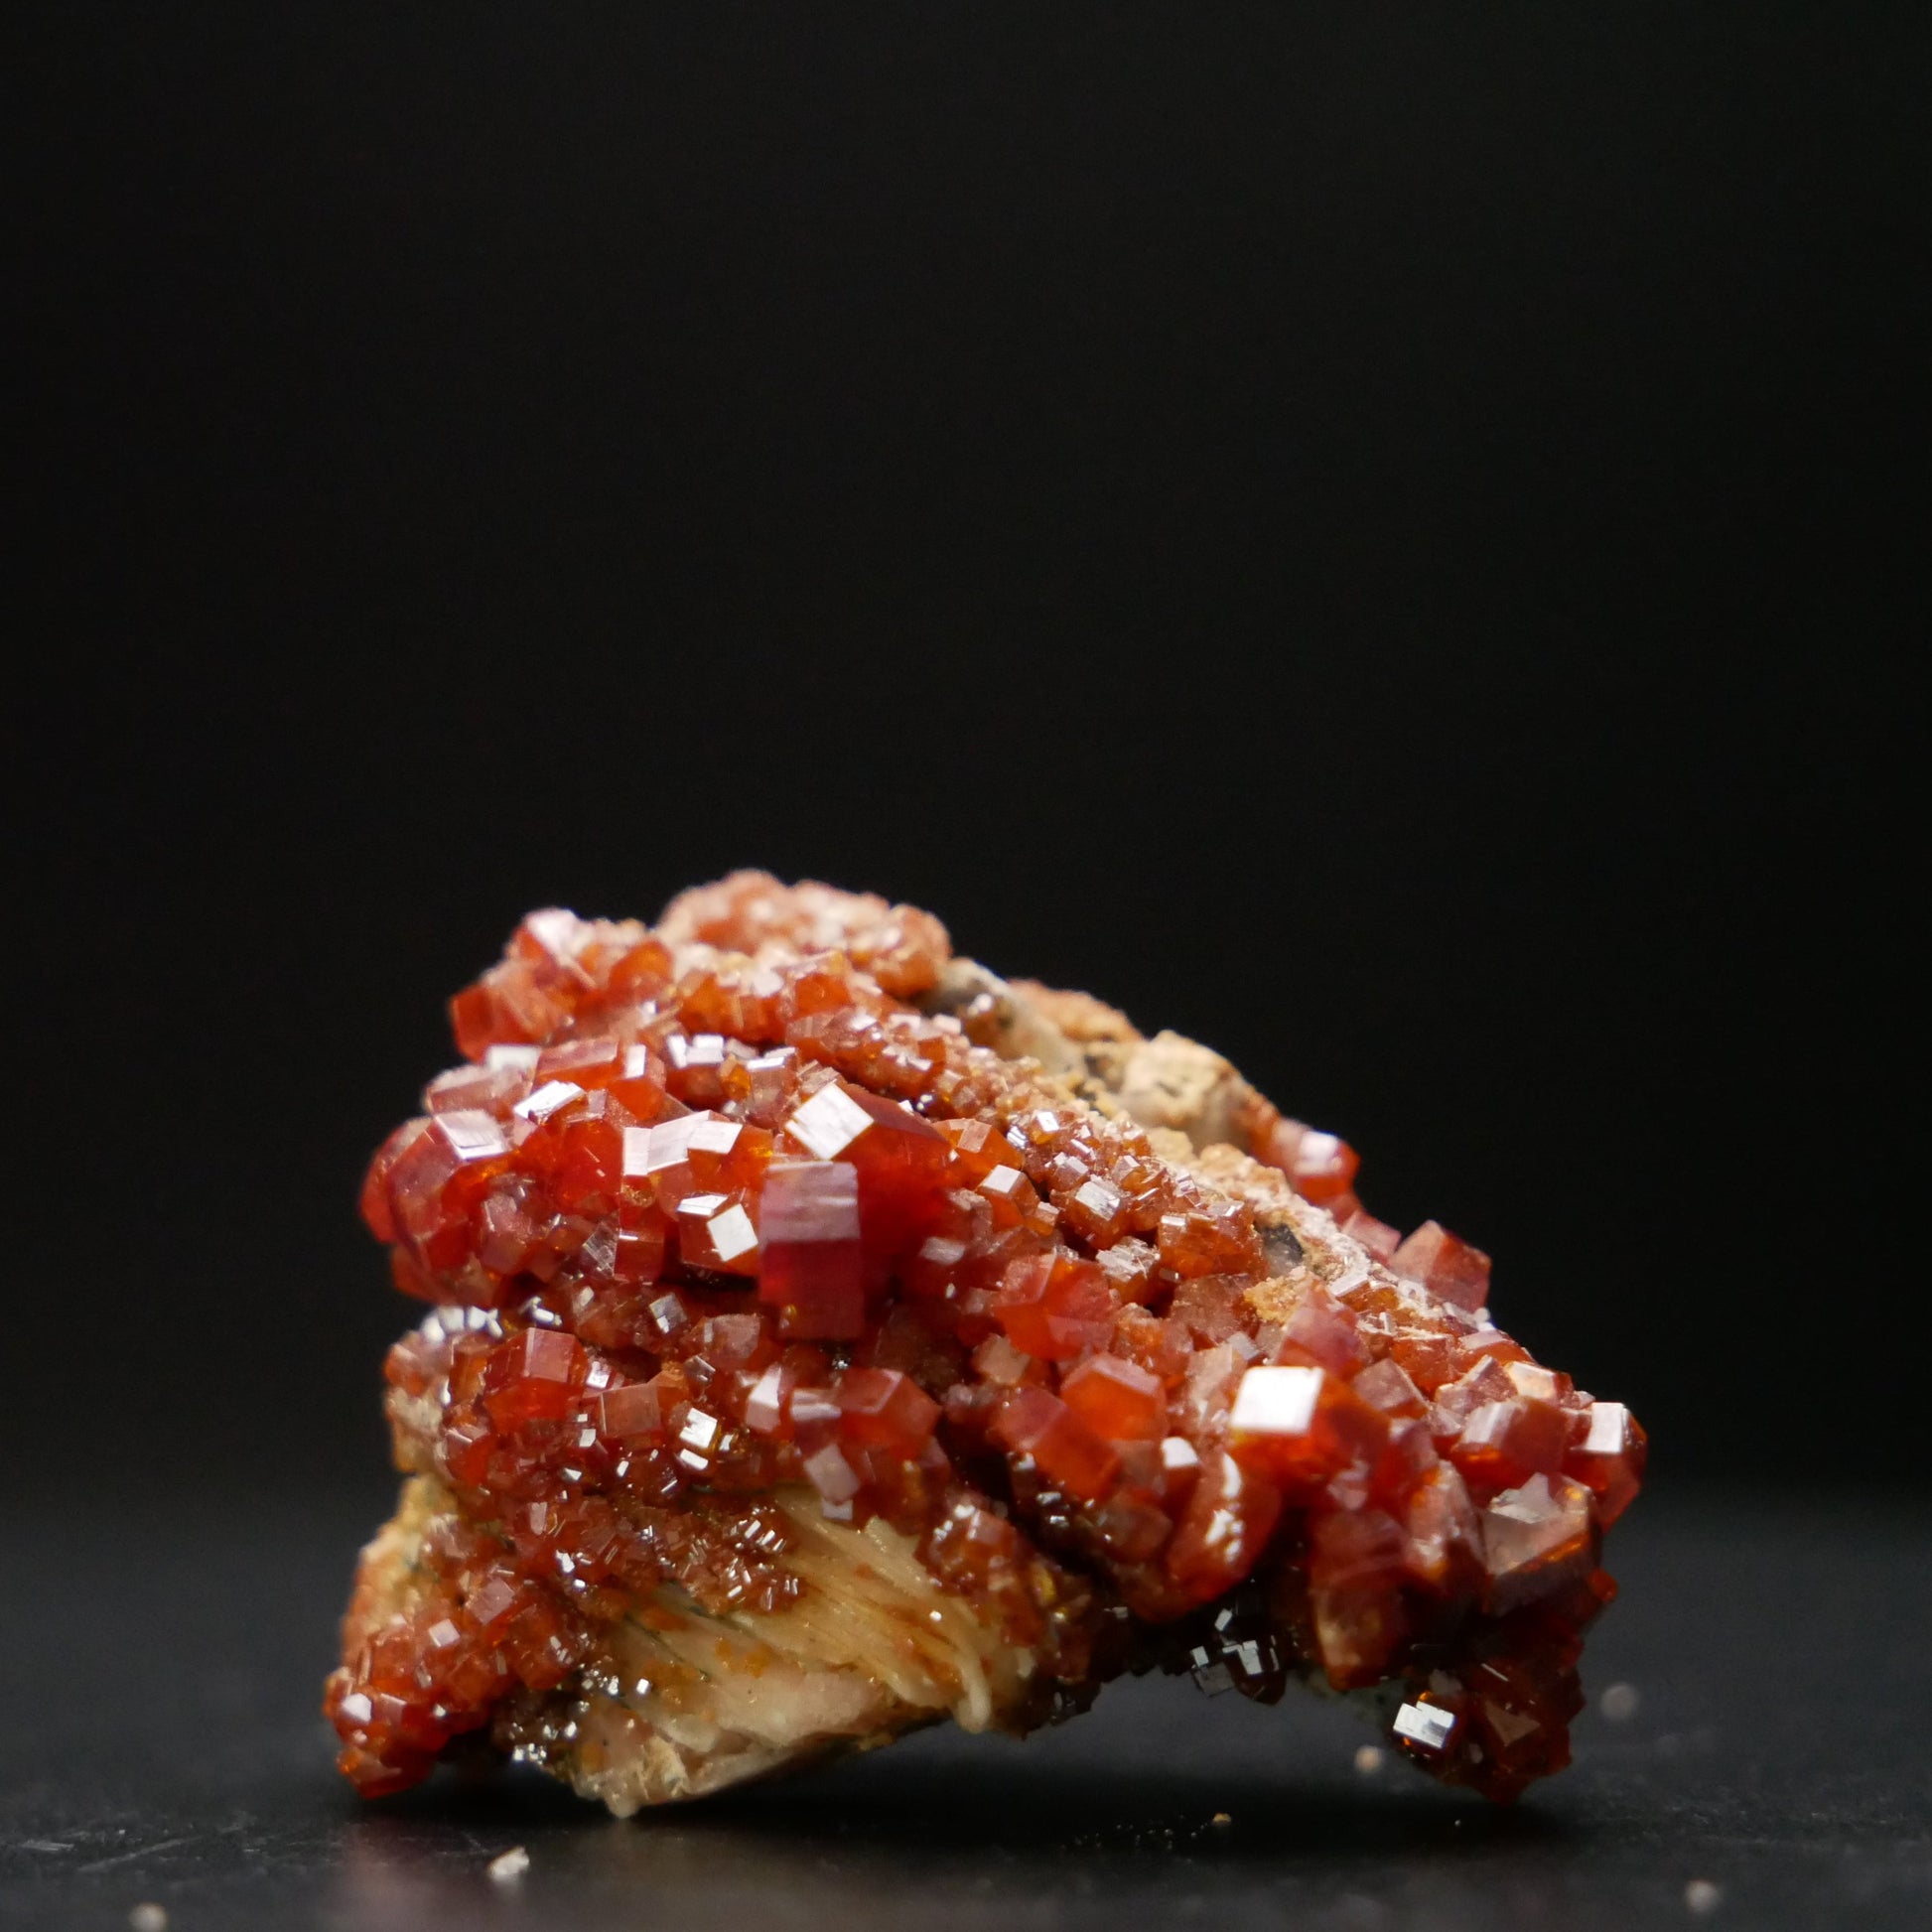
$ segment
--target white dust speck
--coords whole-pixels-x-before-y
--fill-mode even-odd
[[[501,1854],[489,1862],[486,1870],[489,1879],[499,1884],[512,1883],[522,1878],[530,1867],[530,1856],[525,1848],[517,1846]]]
[[[1598,1707],[1603,1719],[1614,1724],[1622,1724],[1632,1718],[1639,1708],[1640,1696],[1635,1686],[1620,1681],[1605,1688],[1598,1700]]]
[[[1686,1908],[1695,1916],[1707,1916],[1715,1912],[1722,1900],[1723,1894],[1721,1887],[1710,1880],[1699,1878],[1687,1882],[1684,1895]]]
[[[153,1902],[143,1902],[135,1905],[129,1912],[129,1924],[133,1932],[165,1932],[169,1922],[167,1910],[161,1905]]]
[[[1363,1776],[1374,1776],[1380,1772],[1385,1762],[1385,1753],[1380,1746],[1364,1743],[1354,1751],[1353,1761],[1356,1772]]]

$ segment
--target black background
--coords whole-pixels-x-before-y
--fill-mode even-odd
[[[375,1365],[409,1318],[351,1211],[361,1162],[451,1052],[440,1009],[532,904],[649,915],[679,886],[751,863],[926,903],[993,966],[1086,988],[1223,1048],[1286,1106],[1361,1146],[1369,1205],[1405,1226],[1433,1212],[1496,1253],[1498,1319],[1651,1425],[1657,1478],[1757,1476],[1867,1487],[1924,1481],[1909,1394],[1924,1327],[1899,1028],[1909,888],[1921,418],[1911,359],[1925,340],[1923,20],[1765,4],[1455,11],[968,7],[612,9],[73,11],[15,59],[11,376],[24,496],[8,755],[13,889],[7,1435],[50,1483],[385,1485]]]
[[[1921,826],[1928,21],[1923,9],[1791,6],[1144,7],[261,8],[210,0],[190,10],[67,7],[3,44],[6,569],[7,1194],[0,1241],[0,1919],[67,1932],[165,1901],[179,1927],[795,1924],[1611,1927],[1686,1923],[1688,1881],[1721,1885],[1720,1925],[1922,1927],[1931,1890],[1920,1068],[1907,1049]],[[620,1826],[519,1779],[361,1806],[334,1774],[316,1700],[354,1547],[393,1494],[377,1402],[380,1351],[412,1319],[351,1206],[364,1160],[451,1052],[441,1008],[534,904],[649,915],[679,887],[751,863],[931,905],[967,950],[1208,1039],[1291,1109],[1360,1146],[1370,1206],[1405,1225],[1435,1213],[1495,1253],[1498,1318],[1652,1428],[1652,1488],[1610,1545],[1627,1595],[1591,1641],[1585,1681],[1637,1687],[1635,1718],[1583,1715],[1575,1769],[1509,1813],[1352,1764],[1359,1731],[1309,1699],[1270,1713],[1158,1680],[1110,1689],[1091,1719],[1017,1748],[944,1728],[833,1770]],[[534,1863],[520,1891],[490,1887],[483,1861],[522,1842]]]

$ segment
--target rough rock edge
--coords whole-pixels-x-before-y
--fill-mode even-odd
[[[789,1485],[773,1493],[799,1538],[786,1559],[806,1587],[799,1600],[777,1612],[713,1614],[673,1587],[662,1587],[615,1632],[612,1673],[546,1697],[513,1700],[499,1711],[489,1736],[502,1753],[540,1765],[621,1817],[648,1805],[692,1799],[821,1757],[870,1749],[948,1716],[968,1730],[1026,1729],[1036,1695],[1034,1654],[1007,1642],[918,1565],[911,1543],[877,1517],[862,1530],[824,1519],[814,1491]],[[345,1647],[355,1646],[422,1601],[422,1546],[442,1517],[463,1515],[457,1499],[438,1475],[420,1470],[404,1480],[395,1515],[364,1549],[344,1630]]]
[[[1485,1321],[1435,1300],[1376,1261],[1324,1211],[1300,1197],[1280,1171],[1253,1158],[1240,1123],[1259,1094],[1222,1054],[1171,1030],[1147,1038],[1121,1014],[1088,995],[1002,979],[974,960],[954,957],[921,1007],[960,1018],[970,1036],[1010,1059],[1035,1059],[1043,1080],[1061,1086],[1067,1099],[1109,1118],[1129,1118],[1145,1130],[1157,1157],[1252,1207],[1274,1272],[1246,1297],[1264,1320],[1286,1320],[1297,1296],[1315,1280],[1340,1291],[1373,1279],[1475,1328]]]

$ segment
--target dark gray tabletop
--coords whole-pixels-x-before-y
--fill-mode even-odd
[[[1165,1680],[1114,1687],[1086,1719],[1022,1744],[934,1730],[865,1760],[689,1808],[618,1824],[532,1776],[469,1790],[447,1780],[379,1807],[360,1806],[335,1777],[316,1700],[352,1552],[380,1501],[290,1496],[110,1503],[69,1515],[11,1513],[0,1535],[0,1924],[122,1928],[139,1902],[163,1905],[172,1932],[290,1925],[358,1929],[454,1924],[612,1928],[1246,1926],[1347,1927],[1912,1926],[1932,1925],[1932,1514],[1920,1505],[1665,1495],[1645,1498],[1612,1543],[1624,1593],[1597,1630],[1586,1667],[1592,1696],[1614,1682],[1635,1690],[1635,1712],[1614,1723],[1594,1709],[1578,1725],[1576,1766],[1511,1813],[1437,1789],[1402,1766],[1356,1767],[1366,1733],[1346,1711],[1297,1695],[1271,1711]],[[519,1883],[491,1883],[484,1865],[516,1845],[531,1859]]]

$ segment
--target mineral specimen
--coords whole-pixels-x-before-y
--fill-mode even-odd
[[[1149,1038],[1090,997],[1002,979],[953,953],[936,918],[877,898],[746,873],[676,898],[655,929],[539,911],[451,1009],[464,1065],[437,1077],[370,1167],[361,1211],[428,1317],[389,1353],[387,1410],[405,1482],[396,1515],[363,1554],[327,1702],[348,1778],[371,1797],[418,1783],[447,1752],[483,1748],[540,1764],[622,1814],[943,1720],[1016,1731],[1079,1711],[1119,1672],[1166,1668],[1272,1703],[1297,1677],[1365,1696],[1399,1753],[1501,1800],[1566,1763],[1583,1630],[1613,1593],[1597,1546],[1638,1488],[1645,1437],[1621,1404],[1592,1400],[1489,1322],[1487,1256],[1432,1221],[1403,1238],[1361,1207],[1352,1149],[1278,1112],[1216,1054],[1172,1033]]]

